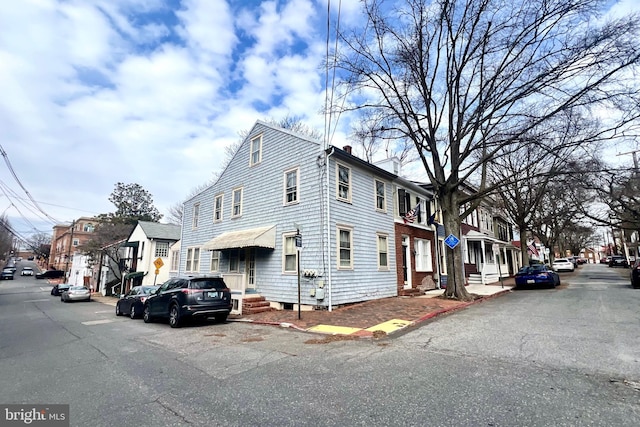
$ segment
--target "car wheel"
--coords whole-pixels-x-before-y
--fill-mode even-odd
[[[137,316],[137,314],[135,310],[135,306],[133,303],[130,308],[130,311],[129,315],[131,319],[135,319]]]
[[[228,315],[229,314],[217,314],[219,315],[215,315],[214,317],[217,322],[222,323],[226,322]]]
[[[170,309],[169,316],[169,324],[172,328],[176,328],[180,327],[181,321],[180,309],[179,308],[176,304],[172,304]]]
[[[148,305],[144,307],[143,314],[143,321],[146,323],[150,323],[152,322],[152,318],[150,314],[150,310]]]
[[[122,314],[122,312],[119,304],[116,304],[115,312],[116,316],[121,316]]]

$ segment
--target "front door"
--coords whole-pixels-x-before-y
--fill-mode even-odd
[[[402,263],[403,279],[404,289],[409,289],[412,287],[411,278],[411,261],[410,244],[410,240],[409,236],[402,236]]]
[[[255,276],[256,272],[255,271],[255,248],[247,248],[245,254],[245,260],[246,258],[245,266],[245,270],[247,281],[247,287],[246,285],[247,290],[255,290],[255,280],[256,282]]]

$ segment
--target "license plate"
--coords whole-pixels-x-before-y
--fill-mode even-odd
[[[207,297],[210,298],[218,298],[219,296],[218,292],[207,292]]]
[[[528,281],[527,279],[527,284],[534,284],[535,282],[535,280],[529,279]]]

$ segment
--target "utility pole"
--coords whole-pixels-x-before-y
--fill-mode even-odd
[[[73,240],[75,224],[75,219],[72,223],[71,228],[71,232],[69,244],[67,256],[65,267],[65,277],[67,277],[68,273],[69,260],[71,256],[71,248],[73,244]]]

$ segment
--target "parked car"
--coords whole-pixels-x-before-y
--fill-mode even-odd
[[[29,261],[33,261],[34,260],[34,256],[30,256],[27,258]]]
[[[42,272],[36,273],[36,279],[53,279],[60,278],[64,277],[65,273],[64,271],[60,270],[48,270]]]
[[[89,289],[83,286],[71,286],[66,290],[61,293],[61,302],[80,301],[90,301],[91,294]]]
[[[141,315],[143,311],[144,303],[149,296],[157,291],[160,286],[134,286],[127,294],[123,294],[117,302],[115,311],[117,316],[124,315],[128,315],[133,319]]]
[[[608,267],[619,267],[628,268],[629,264],[625,256],[619,255],[613,255],[610,260],[608,265],[610,266]]]
[[[522,267],[515,275],[515,281],[516,287],[535,286],[542,286],[552,288],[561,284],[559,275],[554,271],[545,265],[537,264],[535,265]]]
[[[634,263],[631,269],[630,276],[631,286],[635,289],[640,288],[640,259],[637,259]]]
[[[20,274],[22,276],[33,276],[34,274],[34,272],[32,268],[30,267],[23,267]]]
[[[171,327],[179,327],[185,318],[206,318],[213,317],[220,322],[225,322],[232,308],[231,292],[221,277],[177,277],[168,280],[151,296],[144,302],[143,317],[146,324],[157,318],[168,318]]]
[[[67,291],[71,285],[67,283],[60,283],[62,284],[58,284],[54,285],[51,291],[51,295],[56,296],[61,296],[62,292]]]
[[[1,273],[0,276],[0,280],[13,280],[14,278],[14,273],[13,269],[9,268],[4,268]]]
[[[606,256],[600,259],[600,263],[607,264],[609,263],[610,257]]]
[[[575,266],[569,259],[565,258],[555,258],[552,264],[552,269],[557,272],[562,271],[567,271],[571,272],[575,270]]]

